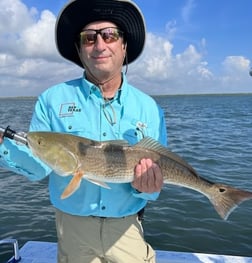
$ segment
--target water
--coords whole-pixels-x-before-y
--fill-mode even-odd
[[[165,111],[168,129],[169,147],[172,151],[176,152],[189,162],[202,176],[216,182],[227,183],[234,186],[252,191],[252,94],[250,95],[217,95],[183,96],[165,96],[156,98]],[[248,201],[239,206],[231,215],[227,221],[223,221],[206,198],[197,192],[179,187],[166,185],[163,190],[158,201],[149,203],[146,211],[144,224],[146,239],[156,249],[182,251],[189,251],[252,256],[252,201]],[[36,182],[30,182],[25,177],[0,169],[0,239],[9,238],[16,238],[22,246],[27,240],[56,241],[56,234],[54,220],[54,211],[49,201],[47,187],[47,180]],[[14,129],[21,131],[27,131],[35,100],[31,99],[0,99],[0,128],[9,125]],[[0,246],[0,263],[10,257],[11,251],[9,246]]]

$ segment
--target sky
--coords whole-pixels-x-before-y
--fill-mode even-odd
[[[127,76],[129,82],[136,87],[151,95],[231,93],[252,93],[252,77],[248,74],[252,64],[252,18],[251,14],[252,8],[252,0],[135,0],[134,2],[138,5],[144,14],[147,31],[147,36],[144,50],[138,60],[129,65]],[[80,77],[83,72],[81,68],[60,57],[56,49],[54,39],[54,27],[57,15],[67,0],[0,0],[0,97],[25,96],[36,96],[51,86],[68,80]]]

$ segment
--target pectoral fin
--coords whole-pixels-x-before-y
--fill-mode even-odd
[[[65,189],[61,196],[61,199],[64,199],[70,196],[79,188],[82,178],[84,174],[84,172],[82,171],[79,171],[75,172],[72,179],[68,185]]]

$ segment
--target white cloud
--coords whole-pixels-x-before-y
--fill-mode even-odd
[[[173,46],[171,42],[161,37],[156,36],[148,32],[145,50],[138,62],[135,62],[129,70],[129,77],[132,81],[137,83],[140,87],[144,87],[145,90],[152,94],[167,93],[177,93],[179,89],[183,93],[197,92],[197,87],[204,81],[208,81],[212,79],[213,75],[207,67],[207,62],[203,60],[202,54],[198,52],[194,46],[190,45],[181,53],[177,54],[173,54]],[[140,74],[141,79],[138,78]]]
[[[42,58],[46,58],[49,60],[53,58],[55,59],[57,53],[55,45],[51,45],[54,43],[54,27],[56,19],[54,15],[50,11],[46,10],[41,13],[40,19],[28,27],[22,32],[20,33],[20,37],[17,41],[18,50],[20,56],[31,57],[35,58],[37,57]]]
[[[1,0],[0,7],[0,51],[1,53],[5,52],[14,55],[19,58],[46,58],[49,60],[59,59],[54,43],[54,26],[56,19],[53,13],[48,10],[44,10],[40,15],[33,7],[30,11],[20,0],[15,0],[11,1]]]
[[[224,88],[228,86],[231,92],[234,92],[238,89],[236,88],[251,87],[251,78],[249,74],[250,61],[242,56],[229,56],[227,57],[226,57],[222,64],[223,66],[223,74],[221,78],[220,79],[220,83]],[[248,88],[246,92],[251,92],[252,88]]]
[[[47,9],[40,13],[35,9],[29,9],[19,0],[0,0],[0,96],[29,96],[37,95],[53,84],[81,76],[82,70],[78,67],[60,57],[55,47],[54,38],[54,26],[56,19],[55,15]],[[251,85],[251,78],[248,73],[250,62],[247,58],[240,56],[231,56],[224,58],[221,65],[222,69],[221,73],[217,76],[211,71],[205,57],[206,49],[206,39],[202,38],[199,51],[193,44],[188,45],[185,49],[178,53],[174,53],[174,44],[165,37],[158,36],[152,33],[148,33],[145,49],[139,60],[131,65],[129,65],[128,76],[130,82],[137,87],[151,94],[169,94],[227,92],[249,92]],[[184,19],[189,19],[190,14],[193,6],[194,1],[188,1],[188,5],[184,12]],[[167,26],[170,31],[171,35],[176,32],[176,21]]]
[[[247,72],[248,69],[250,64],[250,61],[242,56],[227,56],[223,62],[224,70],[229,74],[235,74],[243,72]]]
[[[80,71],[77,67],[69,63],[59,56],[54,41],[54,27],[56,19],[55,15],[48,10],[39,13],[35,8],[29,9],[19,0],[1,0],[0,5],[0,92],[0,96],[5,96],[38,95],[41,91],[54,84],[60,81],[64,81],[70,78],[78,76]]]
[[[147,36],[146,46],[144,51],[138,62],[131,64],[129,70],[129,79],[139,87],[150,94],[177,94],[200,93],[213,93],[246,92],[251,92],[251,80],[248,73],[250,61],[244,57],[240,56],[232,56],[226,57],[220,67],[222,67],[222,75],[215,75],[210,69],[208,63],[204,58],[206,39],[201,40],[203,52],[201,52],[192,44],[187,47],[183,52],[176,54],[173,51],[173,44],[166,39],[155,35],[149,32]]]
[[[17,0],[1,0],[0,3],[0,34],[7,34],[10,32],[17,32],[21,31],[33,23],[33,19],[37,12],[35,9],[28,10],[28,9],[21,1]]]

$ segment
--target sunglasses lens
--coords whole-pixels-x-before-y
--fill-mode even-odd
[[[114,42],[118,40],[120,36],[118,30],[119,29],[113,28],[107,28],[103,30],[101,30],[101,35],[104,41],[104,42],[109,43],[110,43]]]
[[[117,41],[119,38],[123,36],[123,32],[116,28],[110,27],[112,28],[106,28],[98,30],[85,30],[81,32],[80,36],[81,44],[86,45],[90,45],[95,43],[97,38],[97,35],[100,34],[102,38],[105,43],[111,43]]]
[[[91,44],[95,43],[97,37],[97,33],[95,31],[91,30],[86,30],[80,33],[82,34],[80,34],[81,40],[81,44]]]

